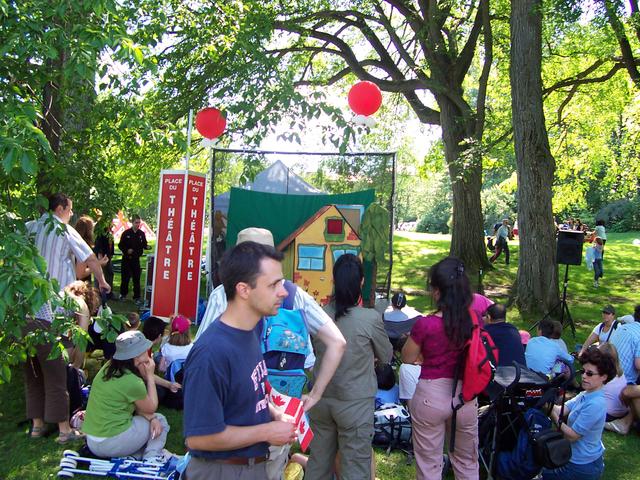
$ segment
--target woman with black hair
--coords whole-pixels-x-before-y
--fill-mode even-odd
[[[384,363],[389,362],[392,355],[392,348],[384,328],[381,316],[376,310],[359,307],[363,277],[363,268],[359,258],[351,254],[344,254],[338,258],[333,268],[334,294],[331,303],[324,308],[328,315],[333,318],[348,344],[342,360],[319,402],[309,412],[314,437],[311,443],[311,454],[305,476],[309,479],[332,479],[336,454],[340,450],[340,479],[345,480],[371,478],[373,424],[375,395],[377,391],[377,382],[374,368],[375,358]],[[317,357],[315,369],[320,369],[326,349],[324,344],[314,338],[313,344]]]
[[[105,364],[95,377],[92,386],[82,429],[87,436],[88,447],[96,455],[102,457],[136,456],[149,460],[163,462],[169,459],[170,455],[164,448],[169,427],[165,417],[157,412],[158,402],[154,377],[155,364],[148,354],[151,343],[140,331],[128,331],[119,335],[116,340],[116,350],[112,359]]]
[[[444,440],[452,415],[452,393],[456,367],[461,363],[464,344],[471,336],[473,323],[470,311],[472,295],[465,269],[461,261],[453,257],[448,257],[433,266],[429,274],[429,288],[437,310],[430,315],[419,317],[402,351],[402,362],[413,363],[422,355],[423,360],[418,384],[409,405],[412,417],[414,450],[416,459],[418,479],[438,479],[442,477]],[[457,412],[454,452],[449,454],[456,479],[474,480],[479,478],[478,450],[477,402],[474,400],[463,405]],[[461,387],[460,381],[456,391],[457,395]]]
[[[563,410],[558,406],[554,406],[551,415],[552,420],[557,422],[559,430],[571,443],[572,456],[570,462],[565,466],[551,470],[545,469],[542,473],[543,480],[595,480],[600,479],[604,471],[602,434],[606,419],[607,407],[603,386],[616,377],[617,372],[615,362],[611,354],[592,346],[585,351],[579,359],[582,364],[581,379],[582,392],[567,402]]]

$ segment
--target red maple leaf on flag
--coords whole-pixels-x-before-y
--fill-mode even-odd
[[[304,434],[306,430],[306,425],[304,421],[301,421],[299,425],[299,430],[301,435],[305,435]]]
[[[277,395],[272,397],[272,400],[275,405],[279,407],[284,406],[286,402],[284,401],[280,395]]]

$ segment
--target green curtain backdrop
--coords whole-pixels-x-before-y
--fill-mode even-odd
[[[228,248],[235,246],[238,232],[245,228],[252,227],[258,227],[270,230],[273,234],[275,246],[292,233],[323,206],[332,204],[345,205],[363,205],[366,209],[375,199],[375,190],[372,189],[343,194],[301,195],[292,195],[258,192],[237,188],[231,188],[230,203],[228,214],[226,244]],[[371,265],[365,261],[365,284],[363,288],[363,298],[368,291],[371,279]]]

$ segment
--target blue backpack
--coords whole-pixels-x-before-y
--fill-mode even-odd
[[[285,287],[288,293],[276,316],[264,317],[261,338],[262,352],[268,371],[268,379],[273,388],[286,395],[297,398],[301,398],[307,379],[304,370],[305,359],[310,352],[308,330],[306,324],[306,319],[303,311],[293,309],[293,301],[297,286],[291,282],[285,280]]]
[[[499,478],[506,480],[520,480],[531,479],[540,473],[542,467],[555,468],[565,465],[571,459],[571,449],[570,442],[559,432],[551,428],[551,421],[541,410],[534,408],[529,408],[524,414],[524,424],[518,434],[515,446],[511,451],[498,453],[497,472]]]

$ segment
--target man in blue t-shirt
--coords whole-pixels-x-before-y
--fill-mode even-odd
[[[498,350],[498,366],[511,366],[514,361],[525,366],[525,358],[524,349],[518,329],[513,325],[506,322],[506,309],[505,305],[499,304],[493,304],[487,308],[488,321],[484,327],[493,340]]]
[[[265,479],[265,468],[269,445],[285,445],[296,440],[295,425],[271,414],[265,388],[267,369],[263,359],[259,342],[259,322],[263,316],[275,315],[287,293],[284,287],[281,265],[282,254],[271,247],[252,242],[243,242],[227,253],[222,259],[220,272],[228,302],[227,308],[194,345],[187,359],[184,380],[184,435],[192,458],[185,473],[188,480],[203,480],[225,478],[248,480]]]

